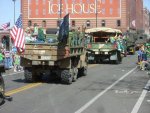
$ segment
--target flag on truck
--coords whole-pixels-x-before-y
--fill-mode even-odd
[[[25,40],[24,31],[22,27],[22,15],[20,15],[15,24],[11,30],[10,32],[11,38],[12,38],[14,42],[14,46],[18,48],[18,50],[21,49],[23,50],[25,47]]]
[[[66,42],[69,35],[69,14],[68,14],[64,17],[59,29],[58,40],[61,42]]]
[[[10,22],[7,23],[3,24],[2,23],[1,27],[3,30],[7,30],[10,26]]]

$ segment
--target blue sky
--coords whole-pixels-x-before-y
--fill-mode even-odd
[[[5,23],[10,22],[12,27],[14,25],[14,4],[13,0],[0,0],[0,5],[1,3],[0,10],[0,25],[4,24]],[[19,17],[20,13],[20,1],[22,0],[16,0],[15,4],[16,8],[15,9],[16,9],[15,14],[15,19],[17,19]],[[143,0],[144,2],[144,7],[147,7],[150,11],[150,0]]]

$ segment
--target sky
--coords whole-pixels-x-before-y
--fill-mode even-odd
[[[13,0],[0,0],[0,6],[1,4],[0,9],[0,26],[5,23],[10,22],[10,26],[13,26],[14,24],[14,4]],[[21,8],[20,1],[22,0],[16,0],[15,5],[15,10],[16,8],[15,13],[15,21],[16,21],[20,14],[20,6]],[[149,10],[150,12],[150,0],[143,0],[144,4],[144,7],[147,7]]]

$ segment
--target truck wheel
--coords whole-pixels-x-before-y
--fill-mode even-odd
[[[87,65],[86,67],[80,68],[79,73],[81,76],[87,76]]]
[[[64,83],[68,84],[72,84],[73,78],[73,74],[68,70],[63,70],[61,73],[61,81]]]
[[[4,101],[4,92],[5,94],[4,82],[3,78],[0,74],[0,106]]]
[[[35,74],[33,70],[32,72],[32,69],[25,69],[24,72],[25,81],[28,82],[36,82],[38,79],[38,77],[33,75]]]
[[[27,69],[25,69],[24,72],[25,81],[28,82],[33,82],[32,73],[33,72]]]

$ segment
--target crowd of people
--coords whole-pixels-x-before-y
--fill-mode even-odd
[[[20,56],[16,53],[18,52],[11,50],[13,51],[6,51],[1,45],[0,49],[1,47],[0,52],[0,64],[3,64],[6,70],[7,69],[14,68],[14,72],[21,71],[22,67],[21,69],[20,62]]]
[[[139,65],[141,71],[142,69],[142,71],[146,70],[149,72],[147,73],[150,77],[150,43],[145,43],[147,44],[141,44],[138,51],[137,52],[138,56],[138,60],[137,64]],[[150,85],[148,85],[143,88],[149,91],[150,91]]]

